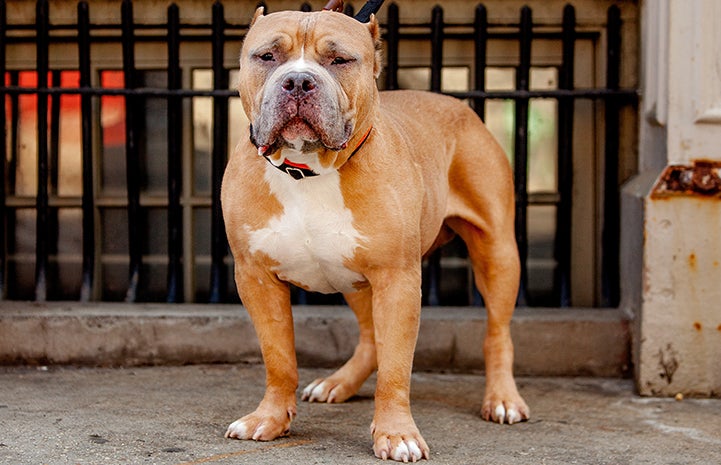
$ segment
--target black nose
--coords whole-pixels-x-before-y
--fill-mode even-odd
[[[286,75],[284,81],[283,79],[282,87],[285,91],[294,96],[302,96],[313,92],[316,87],[316,82],[314,77],[310,73],[304,72],[291,72]]]

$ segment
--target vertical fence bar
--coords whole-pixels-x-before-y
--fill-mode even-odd
[[[7,183],[7,193],[14,193],[17,180],[17,165],[19,154],[19,122],[20,118],[19,109],[19,94],[10,94],[9,98],[10,102],[10,123],[9,127],[10,143],[10,157],[7,164],[7,171],[6,175]],[[16,228],[16,211],[10,208],[6,209],[5,226],[5,231],[15,232]],[[5,235],[6,251],[12,251],[16,250],[16,239],[15,234],[11,233]],[[19,86],[19,71],[15,70],[6,71],[10,79],[10,86],[15,87]],[[12,285],[6,281],[6,285],[5,294],[6,298],[12,298]],[[9,276],[6,273],[6,280]],[[6,270],[8,264],[6,260]]]
[[[133,302],[137,300],[138,289],[142,264],[142,235],[140,203],[140,163],[138,141],[138,132],[136,116],[138,109],[138,97],[131,95],[126,95],[125,102],[125,120],[126,178],[127,182],[129,258],[129,283],[125,301]],[[135,44],[134,31],[133,8],[131,0],[124,0],[121,6],[122,30],[123,70],[126,89],[133,89],[137,87],[135,64]]]
[[[395,3],[388,5],[387,20],[386,45],[387,49],[387,54],[386,83],[385,88],[388,90],[394,90],[398,89],[398,73],[399,65],[398,61],[399,47],[399,6]]]
[[[7,268],[7,245],[5,240],[7,228],[7,209],[5,205],[6,200],[7,186],[5,178],[5,160],[7,160],[7,133],[5,129],[7,123],[5,115],[5,93],[0,89],[0,180],[2,180],[2,187],[0,187],[0,301],[4,300],[6,296],[5,283],[5,271]],[[5,44],[6,40],[5,33],[7,29],[7,7],[4,0],[0,0],[0,88],[5,86]]]
[[[52,94],[50,97],[50,134],[49,157],[49,175],[50,191],[51,195],[57,195],[59,170],[60,126],[60,113],[61,98],[60,94]],[[52,70],[50,73],[51,78],[50,87],[61,87],[61,72],[58,70]]]
[[[431,306],[438,306],[441,304],[440,299],[440,283],[442,270],[441,265],[441,260],[442,256],[440,248],[427,257],[427,289],[423,290],[424,297],[427,294],[427,302],[424,304]]]
[[[82,155],[82,183],[83,187],[82,198],[82,249],[83,253],[82,268],[82,278],[80,300],[86,302],[92,299],[94,280],[95,252],[95,225],[92,138],[92,97],[88,94],[82,94],[80,98],[81,102],[81,133]],[[78,22],[78,53],[80,80],[80,87],[86,89],[91,87],[91,64],[89,8],[87,1],[80,1],[77,6]]]
[[[0,0],[0,182],[2,182],[2,186],[0,186],[0,301],[4,300],[6,296],[6,235],[7,221],[6,194],[7,190],[6,179],[7,142],[6,121],[6,99],[5,92],[1,89],[6,86],[6,29],[7,25],[6,6],[6,0]]]
[[[37,185],[36,212],[36,227],[35,300],[40,302],[47,300],[47,277],[48,251],[47,247],[48,203],[48,101],[46,93],[40,92],[37,95]],[[48,55],[49,37],[49,6],[47,0],[38,0],[36,7],[36,66],[38,90],[42,91],[48,88],[49,59]]]
[[[19,130],[19,122],[20,118],[19,111],[19,95],[15,93],[9,95],[11,112],[10,135],[10,158],[8,162],[7,175],[8,191],[13,192],[15,188],[17,179],[17,163],[19,155],[19,146],[18,142]],[[19,86],[19,71],[15,70],[7,72],[10,76],[10,86],[15,87]],[[5,237],[8,243],[8,250],[12,250],[11,243],[14,239],[13,235]],[[12,232],[13,228],[8,223],[8,230]],[[10,216],[7,221],[10,222]]]
[[[227,155],[228,101],[225,97],[215,96],[213,102],[213,141],[212,164],[212,187],[211,268],[210,303],[220,303],[225,297],[227,284],[224,260],[227,252],[227,240],[225,234],[220,199],[221,183]],[[214,90],[226,90],[228,86],[228,76],[223,64],[224,58],[224,31],[225,25],[223,4],[217,0],[212,6],[212,62],[214,86]]]
[[[58,195],[59,168],[60,132],[61,98],[61,94],[52,94],[50,98],[49,145],[49,161],[48,165],[49,181],[49,196]],[[57,208],[49,208],[48,212],[47,235],[48,247],[47,251],[49,256],[57,255],[59,234],[59,212]],[[58,263],[56,261],[48,263],[48,280],[50,283],[57,282],[57,269]],[[50,73],[51,80],[50,87],[61,87],[61,72],[53,69]]]
[[[485,91],[485,73],[487,65],[487,38],[488,34],[487,11],[484,5],[478,5],[475,10],[474,21],[474,89],[480,91]],[[485,118],[485,98],[474,98],[472,101],[474,110],[482,120]]]
[[[431,27],[430,31],[431,49],[431,61],[430,90],[433,92],[441,92],[442,84],[442,71],[443,57],[444,13],[442,7],[436,6],[432,9],[431,16]],[[436,306],[440,305],[440,284],[442,277],[441,256],[441,249],[439,248],[430,255],[427,260],[428,296],[428,305],[432,306]]]
[[[605,101],[605,159],[603,225],[602,232],[602,305],[613,307],[618,306],[620,297],[619,268],[620,237],[619,202],[619,139],[620,135],[619,120],[619,102],[612,97]],[[618,90],[620,82],[621,26],[620,9],[614,5],[608,9],[607,32],[607,76],[606,87],[610,90]]]
[[[527,220],[528,195],[527,188],[529,98],[517,98],[515,106],[515,134],[514,157],[515,199],[516,204],[515,227],[516,240],[518,245],[521,268],[521,279],[518,300],[518,304],[522,306],[528,305],[527,285],[528,281],[527,259],[528,253]],[[521,9],[521,18],[519,34],[519,65],[516,71],[516,90],[529,90],[531,55],[532,27],[532,13],[530,8],[526,6]]]
[[[181,301],[183,296],[182,255],[183,250],[182,229],[183,214],[180,200],[182,192],[182,139],[183,135],[182,126],[183,117],[182,112],[182,102],[179,96],[168,96],[167,124],[168,166],[168,259],[167,302],[172,303]],[[180,48],[180,31],[179,8],[174,2],[168,8],[168,22],[167,26],[168,42],[168,89],[176,90],[181,88]]]
[[[554,247],[557,264],[555,272],[554,289],[556,300],[561,307],[570,307],[572,211],[573,179],[573,133],[574,99],[561,96],[558,101],[558,188],[560,200],[557,209],[556,233]],[[572,90],[574,86],[575,25],[576,19],[574,6],[566,5],[563,14],[562,39],[562,63],[559,74],[559,89]]]
[[[473,27],[474,61],[474,89],[480,91],[485,91],[486,86],[487,50],[488,28],[487,15],[487,11],[484,5],[479,5],[475,8]],[[474,306],[483,306],[484,302],[479,290],[476,288],[472,270],[471,269],[469,283],[471,290],[471,294],[470,304]],[[471,101],[472,107],[481,120],[485,120],[485,98],[474,97]]]
[[[442,65],[443,59],[444,15],[443,9],[439,6],[435,6],[432,10],[431,21],[431,67],[430,90],[434,92],[440,92],[442,85]]]

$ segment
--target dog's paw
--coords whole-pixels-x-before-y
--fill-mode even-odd
[[[425,441],[415,427],[411,428],[407,433],[389,433],[378,429],[372,424],[371,429],[374,441],[373,450],[376,457],[385,460],[389,459],[400,462],[416,462],[421,459],[428,459],[430,455],[430,451]]]
[[[348,388],[345,383],[336,381],[331,378],[318,378],[304,388],[301,398],[303,401],[314,402],[340,403],[345,401],[353,395],[354,395],[357,389]]]
[[[519,395],[514,400],[503,400],[503,398],[487,397],[484,401],[481,414],[483,419],[501,424],[513,424],[528,420],[530,417],[530,409]]]
[[[287,436],[290,432],[290,425],[295,412],[288,411],[286,416],[277,417],[279,416],[263,415],[255,412],[244,417],[230,424],[225,434],[225,438],[246,439],[250,439],[258,441],[269,441],[280,437]]]

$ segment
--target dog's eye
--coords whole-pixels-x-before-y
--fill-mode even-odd
[[[352,61],[352,59],[350,59],[344,58],[339,56],[334,58],[331,63],[333,65],[341,65],[346,64]]]
[[[261,54],[258,57],[263,61],[267,62],[274,61],[274,57],[272,53],[268,52],[267,53]]]

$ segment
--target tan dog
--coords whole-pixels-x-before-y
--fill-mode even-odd
[[[328,378],[316,380],[303,390],[303,401],[342,402],[354,395],[373,371],[378,369],[372,430],[374,455],[403,462],[429,457],[429,449],[412,419],[409,400],[411,371],[420,318],[422,257],[458,233],[467,244],[478,288],[484,296],[488,314],[485,352],[487,384],[481,415],[488,420],[509,424],[527,419],[530,411],[518,393],[512,373],[513,350],[509,328],[518,288],[519,264],[514,235],[514,204],[512,174],[504,153],[473,111],[457,99],[424,92],[401,91],[378,93],[375,80],[379,73],[379,28],[374,17],[367,25],[336,12],[281,12],[265,16],[257,11],[240,55],[240,99],[251,123],[249,140],[242,140],[228,163],[223,184],[222,201],[228,238],[235,260],[235,277],[240,296],[253,321],[267,369],[266,392],[256,411],[230,424],[225,437],[268,441],[287,434],[296,412],[297,372],[289,284],[324,293],[342,292],[360,324],[360,340],[351,359]]]

